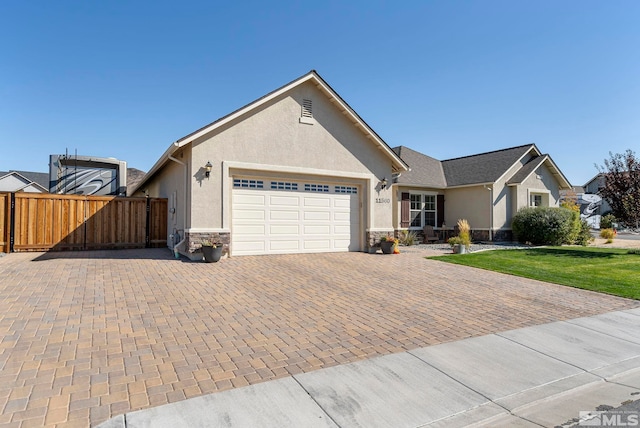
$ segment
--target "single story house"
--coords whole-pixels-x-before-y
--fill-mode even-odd
[[[174,142],[129,194],[168,198],[169,214],[169,246],[192,258],[204,239],[221,242],[230,255],[240,255],[348,251],[364,251],[381,236],[394,232],[391,176],[408,170],[408,166],[371,128],[314,70],[228,115]]]
[[[130,195],[168,198],[168,246],[188,257],[198,258],[203,239],[222,243],[228,255],[247,255],[349,251],[367,251],[384,236],[405,229],[421,229],[427,223],[440,228],[443,223],[454,225],[458,218],[467,218],[475,231],[507,237],[512,214],[520,207],[531,204],[558,205],[559,189],[570,186],[549,156],[541,154],[534,144],[442,162],[404,147],[393,149],[313,70],[299,78],[172,143],[141,181],[129,191]]]
[[[5,172],[0,171],[0,192],[16,192],[39,193],[48,193],[49,181],[49,175],[46,173],[10,170]]]
[[[401,173],[395,180],[394,229],[399,230],[412,230],[421,231],[426,224],[439,228],[445,225],[454,226],[458,219],[466,218],[471,225],[474,239],[485,240],[512,240],[511,223],[513,216],[520,208],[530,206],[559,206],[561,191],[572,187],[548,154],[542,154],[534,143],[511,148],[440,161],[403,146],[392,149],[411,167],[410,171]]]

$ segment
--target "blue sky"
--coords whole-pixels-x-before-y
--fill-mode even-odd
[[[597,173],[594,164],[602,164],[609,152],[638,151],[640,124],[640,2],[634,1],[365,1],[292,2],[143,1],[2,1],[0,7],[0,170],[48,171],[48,155],[68,152],[86,156],[115,157],[146,172],[173,141],[283,85],[314,68],[390,146],[404,145],[441,160],[531,143],[550,154],[572,184],[583,184]]]

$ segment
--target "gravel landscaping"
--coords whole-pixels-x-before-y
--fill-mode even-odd
[[[529,246],[511,242],[499,242],[494,243],[472,243],[468,252],[475,252],[488,250],[509,249],[521,249],[532,248]],[[410,252],[428,250],[452,253],[452,247],[447,243],[441,243],[439,244],[420,244],[412,246],[400,246],[400,252]]]

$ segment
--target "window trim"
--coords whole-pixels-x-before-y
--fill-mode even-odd
[[[437,201],[438,193],[436,192],[421,192],[409,191],[409,216],[410,214],[408,230],[422,230],[426,224],[425,222],[426,218],[426,212],[433,213],[433,226],[436,227],[438,219]],[[413,221],[413,217],[412,213],[416,212],[417,210],[412,208],[412,203],[414,202],[411,197],[420,195],[420,203],[421,207],[420,212],[420,226],[412,226],[411,224]],[[428,196],[433,198],[433,210],[426,210],[426,197]]]

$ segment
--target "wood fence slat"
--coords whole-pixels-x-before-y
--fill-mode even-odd
[[[10,250],[10,205],[11,195],[8,193],[2,193],[0,196],[0,252],[8,253]]]
[[[19,251],[72,250],[87,249],[136,248],[146,247],[146,198],[125,198],[70,195],[16,193],[15,216],[16,220],[14,250]],[[167,199],[153,198],[151,202],[150,223],[150,238],[155,246],[166,246],[167,224]],[[9,251],[9,242],[10,194],[0,194],[0,251]]]

